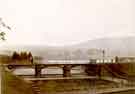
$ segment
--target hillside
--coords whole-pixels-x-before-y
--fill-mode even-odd
[[[37,56],[41,56],[47,59],[89,59],[91,57],[102,57],[102,52],[101,52],[104,48],[105,52],[105,55],[108,56],[114,57],[115,56],[135,56],[135,37],[122,37],[120,38],[103,38],[99,39],[91,40],[84,42],[83,42],[79,44],[67,46],[54,47],[42,45],[38,46],[36,45],[32,45],[26,46],[28,45],[22,46],[9,46],[3,47],[3,52],[11,54],[14,51],[31,51],[33,55]],[[2,54],[2,51],[1,52]]]
[[[120,38],[104,38],[92,40],[90,40],[86,42],[85,42],[75,45],[69,47],[73,48],[88,49],[100,49],[98,50],[102,49],[106,50],[106,54],[113,55],[128,56],[135,56],[135,37],[122,37]]]

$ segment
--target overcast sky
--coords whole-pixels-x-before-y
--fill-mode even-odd
[[[2,17],[6,24],[7,23],[12,28],[12,32],[7,33],[7,41],[1,43],[1,45],[9,45],[13,44],[18,45],[49,45],[53,46],[68,45],[77,43],[85,41],[92,39],[104,37],[114,37],[133,36],[135,35],[134,18],[133,20],[134,14],[134,7],[135,3],[134,0],[0,0],[0,17]]]

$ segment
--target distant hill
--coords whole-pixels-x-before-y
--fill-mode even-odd
[[[113,55],[128,56],[135,56],[135,37],[123,37],[119,38],[104,38],[92,40],[90,40],[86,42],[81,43],[76,45],[71,46],[71,48],[75,48],[86,49],[100,49],[98,50],[102,49],[106,50],[106,53],[110,54],[108,55]]]
[[[10,53],[10,54],[14,51],[30,51],[36,56],[40,56],[44,57],[48,59],[89,59],[91,57],[102,57],[102,53],[101,50],[105,50],[105,55],[108,56],[112,57],[117,56],[135,56],[135,37],[123,37],[119,38],[103,38],[92,40],[88,40],[90,41],[83,42],[79,44],[67,46],[62,47],[58,47],[40,46],[35,45],[31,46],[9,46],[4,48],[6,48],[4,52],[6,53]],[[2,54],[2,51],[1,52]]]

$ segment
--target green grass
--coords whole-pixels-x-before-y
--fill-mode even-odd
[[[10,72],[2,71],[2,94],[34,94],[32,92],[31,85],[25,82],[21,79],[17,77],[12,75]]]
[[[58,80],[56,81],[41,81],[38,83],[39,89],[40,87],[41,92],[55,92],[72,91],[82,91],[89,90],[91,85],[91,81],[85,80]],[[31,84],[29,83],[24,82],[21,78],[15,76],[11,73],[3,70],[2,73],[2,94],[33,94],[31,86]],[[101,89],[113,87],[117,86],[116,84],[109,82],[98,80],[94,83],[96,84],[96,89]],[[126,72],[127,71],[129,75],[131,75],[135,76],[135,63],[126,64],[124,66],[128,67],[127,68]],[[31,62],[22,61],[20,61],[16,63],[26,64]],[[131,94],[133,93],[128,93]],[[122,94],[124,94],[123,92]]]
[[[91,81],[85,80],[58,80],[56,81],[39,81],[37,84],[39,87],[42,93],[47,92],[51,92],[55,93],[55,92],[72,91],[85,91],[89,90],[92,85],[93,87],[92,79]],[[10,72],[5,71],[1,74],[3,74],[2,79],[2,94],[33,94],[31,86],[31,84],[23,81],[22,79],[11,74]],[[114,86],[116,86],[116,84],[104,81],[98,80],[93,84],[96,84],[96,88],[99,89],[108,88]],[[101,86],[103,84],[106,86]]]
[[[46,92],[44,91],[51,92],[56,92],[71,91],[75,91],[82,90],[80,91],[88,90],[89,86],[90,85],[88,85],[86,80],[58,80],[60,81],[56,80],[58,81],[44,81],[44,82],[40,84],[40,88],[42,92]]]

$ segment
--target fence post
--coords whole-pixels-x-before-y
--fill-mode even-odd
[[[63,70],[63,77],[70,77],[71,75],[71,69],[70,65],[64,65]]]

